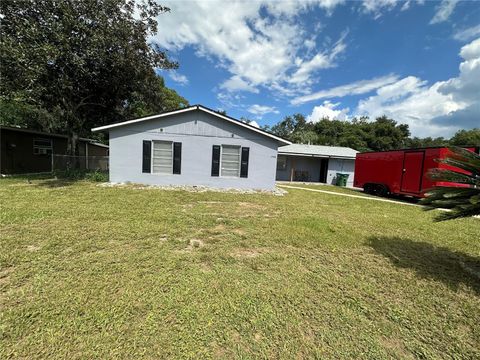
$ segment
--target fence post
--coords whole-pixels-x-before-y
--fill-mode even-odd
[[[86,142],[85,145],[85,162],[86,170],[89,170],[88,157],[88,142]]]
[[[52,174],[54,170],[54,159],[53,157],[54,155],[52,151],[51,156],[51,170]]]

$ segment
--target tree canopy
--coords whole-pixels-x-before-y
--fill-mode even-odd
[[[147,40],[157,31],[157,16],[170,10],[151,0],[138,1],[132,0],[92,0],[70,1],[37,0],[33,1],[11,0],[0,2],[2,17],[0,48],[1,74],[0,95],[3,122],[27,122],[28,126],[66,133],[70,136],[70,151],[75,153],[77,136],[88,135],[90,127],[188,105],[187,101],[172,90],[165,87],[163,79],[156,75],[155,69],[175,69],[179,64],[170,60],[166,53]]]
[[[394,120],[382,115],[371,122],[367,117],[355,118],[351,121],[331,120],[326,118],[314,123],[308,121],[303,114],[297,113],[290,116],[286,116],[282,121],[271,127],[267,126],[263,128],[293,142],[298,143],[350,147],[359,151],[379,151],[406,148],[453,145],[480,145],[480,129],[460,130],[449,140],[442,137],[434,138],[428,137],[424,138],[410,137],[410,131],[407,124],[399,124]]]

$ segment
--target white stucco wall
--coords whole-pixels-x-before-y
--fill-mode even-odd
[[[329,160],[327,176],[327,184],[334,184],[336,173],[344,173],[349,175],[347,182],[347,187],[353,187],[354,173],[354,168],[355,160],[345,159],[331,158]]]

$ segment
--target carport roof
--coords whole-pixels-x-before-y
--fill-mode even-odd
[[[325,146],[317,145],[293,144],[284,146],[278,148],[278,153],[282,155],[293,156],[310,156],[315,157],[334,158],[338,158],[355,159],[356,155],[359,152],[351,148],[345,147]]]

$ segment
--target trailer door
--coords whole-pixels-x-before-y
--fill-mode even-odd
[[[423,151],[418,151],[416,152],[405,152],[404,157],[402,177],[401,186],[401,191],[409,193],[417,193],[421,191],[421,187],[423,171],[424,153]]]

